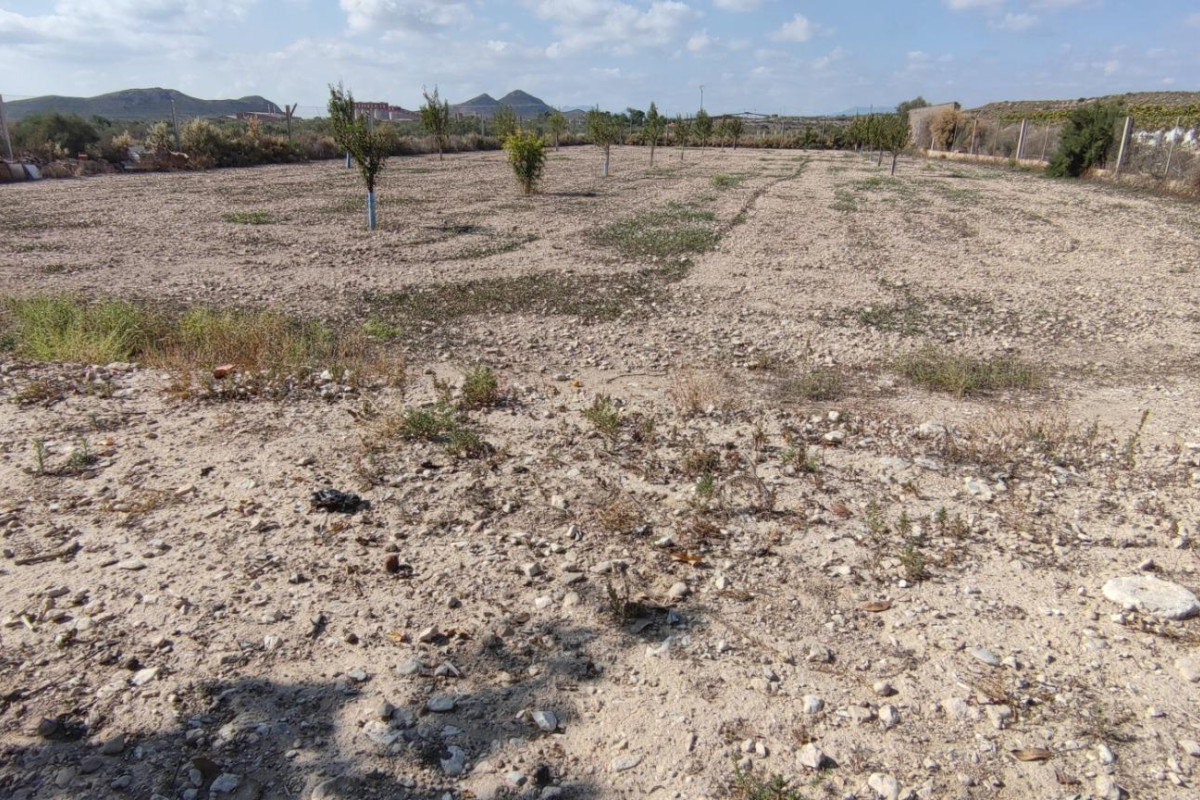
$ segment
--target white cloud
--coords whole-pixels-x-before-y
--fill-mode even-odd
[[[382,34],[402,32],[419,32],[468,22],[471,18],[471,12],[466,4],[457,0],[340,0],[340,7],[346,14],[349,27],[352,32],[361,33],[373,32]]]
[[[554,59],[592,50],[599,50],[616,55],[630,55],[642,49],[668,46],[682,39],[685,27],[700,15],[689,6],[678,0],[657,0],[644,9],[618,0],[525,0],[525,4],[533,9],[537,16],[554,23],[555,34],[560,38],[546,49],[546,54]]]
[[[709,49],[715,44],[717,40],[709,36],[706,30],[692,35],[688,40],[686,46],[688,51],[694,54],[702,53]]]
[[[761,0],[714,0],[713,4],[718,8],[725,10],[743,12],[755,10],[761,5]]]
[[[1000,6],[1004,4],[1006,0],[944,0],[946,6],[952,10],[957,11],[967,10],[981,8],[988,8]]]
[[[993,27],[1004,30],[1013,31],[1024,31],[1029,30],[1037,26],[1039,19],[1036,15],[1025,13],[1007,13],[998,21],[993,23]]]
[[[1194,13],[1185,18],[1185,24],[1191,27],[1200,28],[1200,13]]]
[[[820,27],[801,14],[797,14],[773,34],[772,38],[780,41],[801,42],[807,42],[820,31]]]
[[[820,71],[828,69],[833,65],[843,60],[849,55],[849,51],[839,46],[836,47],[826,55],[814,59],[812,63],[814,69]]]
[[[1109,60],[1103,64],[1103,71],[1106,76],[1114,75],[1120,71],[1121,67],[1121,62],[1117,60]]]

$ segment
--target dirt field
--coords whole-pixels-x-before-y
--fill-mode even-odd
[[[521,198],[499,153],[390,161],[381,190],[380,231],[366,232],[359,178],[336,164],[51,181],[0,190],[0,296],[126,297],[172,311],[198,306],[268,308],[368,332],[405,355],[404,388],[361,386],[336,373],[315,377],[280,400],[177,396],[177,376],[151,366],[43,364],[0,350],[0,545],[0,798],[946,798],[1195,797],[1200,788],[1200,621],[1122,608],[1101,590],[1111,578],[1147,575],[1196,592],[1200,485],[1200,205],[960,164],[902,160],[897,180],[852,154],[661,150],[652,170],[645,150],[616,148],[608,181],[593,147],[553,155],[541,196]],[[501,378],[496,403],[461,403],[463,375],[483,363]],[[352,513],[315,509],[310,496],[325,486],[356,493],[370,505]],[[397,435],[416,410],[457,419],[430,436]],[[467,426],[487,444],[456,448],[453,425]]]

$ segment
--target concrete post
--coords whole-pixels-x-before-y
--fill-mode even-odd
[[[5,156],[9,161],[14,160],[7,124],[7,120],[4,109],[3,97],[0,95],[0,138],[3,141]]]

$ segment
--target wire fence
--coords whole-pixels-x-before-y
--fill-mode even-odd
[[[1115,125],[1111,144],[1101,162],[1106,172],[1193,185],[1200,190],[1200,114],[1179,114],[1173,117],[1160,113],[1152,115],[1121,117]],[[933,154],[949,153],[1001,160],[1048,164],[1058,150],[1066,123],[1062,120],[997,120],[963,114],[953,130],[947,135],[926,125],[913,132],[916,146]]]

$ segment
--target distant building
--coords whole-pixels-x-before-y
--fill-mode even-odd
[[[366,114],[376,120],[386,120],[395,121],[416,120],[420,118],[418,113],[398,106],[391,105],[385,102],[356,102],[355,107],[356,111]]]

